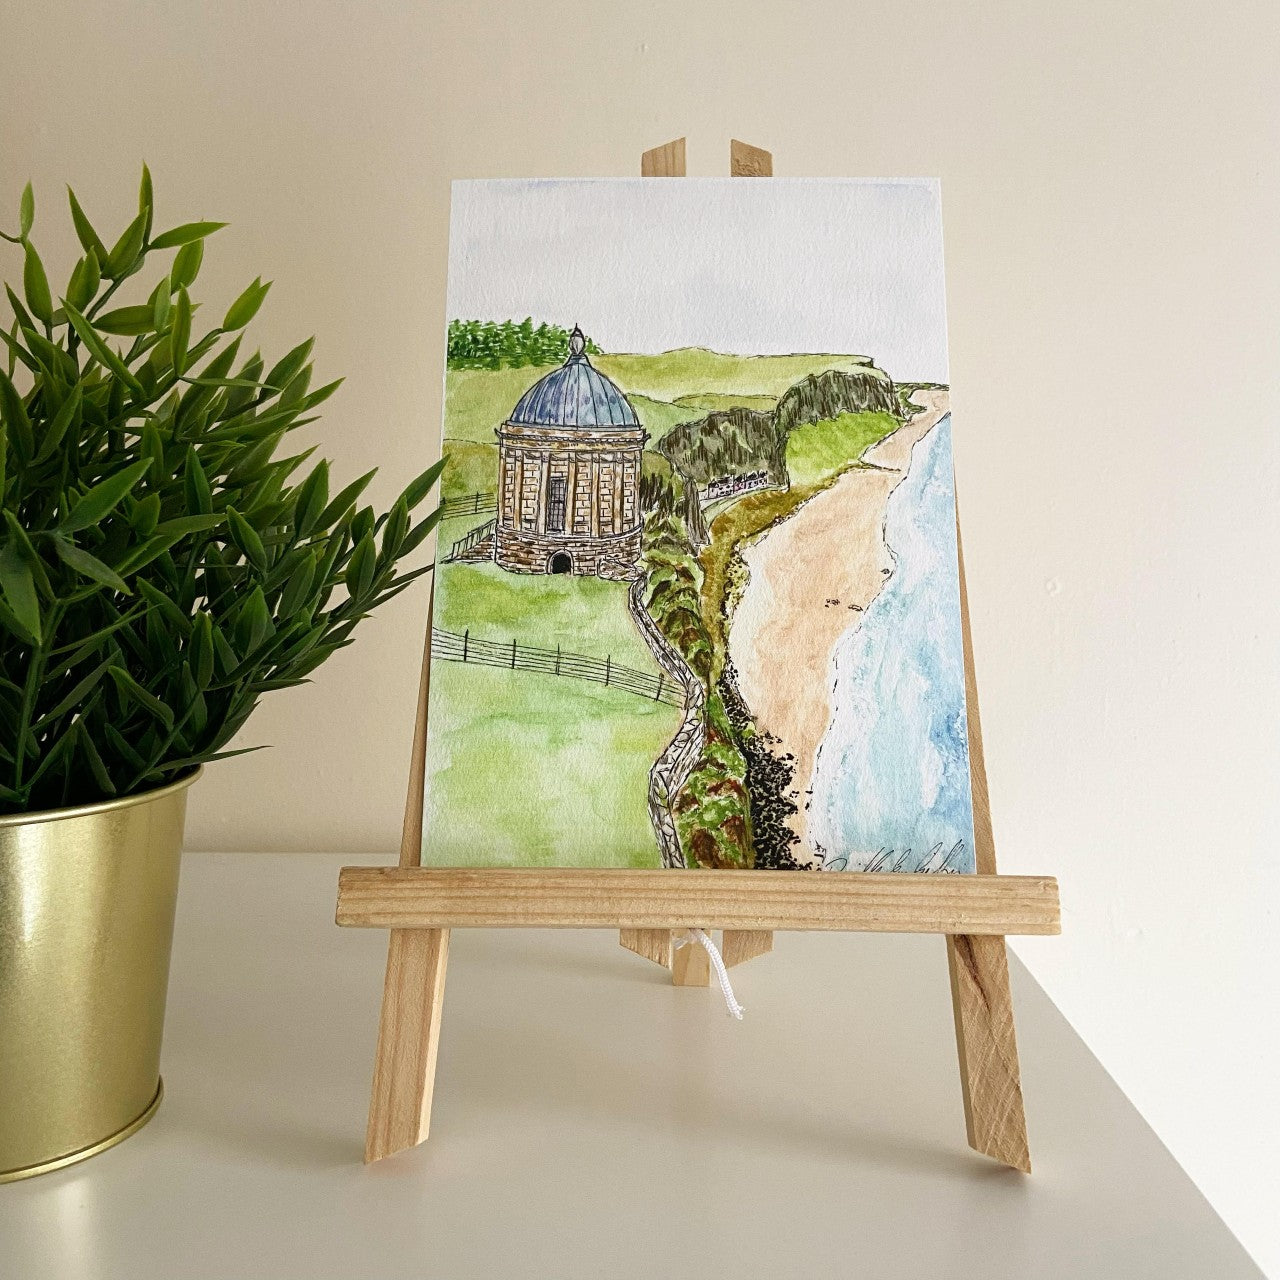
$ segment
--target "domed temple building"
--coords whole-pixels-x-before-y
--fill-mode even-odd
[[[623,579],[634,577],[640,553],[642,518],[639,496],[642,451],[647,436],[632,406],[617,386],[589,363],[581,330],[574,326],[567,363],[543,377],[523,395],[497,433],[499,444],[499,486],[494,548],[496,563],[511,571],[529,573],[571,573]]]

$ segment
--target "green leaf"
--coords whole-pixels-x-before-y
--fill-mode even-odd
[[[132,390],[141,394],[142,388],[136,377],[127,367],[117,353],[110,349],[97,334],[90,323],[71,302],[64,299],[63,304],[72,326],[91,355],[101,364],[115,374],[117,378]]]
[[[40,609],[30,563],[15,538],[9,538],[0,550],[0,590],[8,607],[21,627],[37,644],[42,640],[42,625]]]
[[[58,525],[59,532],[67,533],[77,531],[98,523],[115,508],[124,497],[151,467],[151,460],[143,459],[108,477],[88,490],[77,502],[72,510]]]
[[[357,544],[363,537],[372,532],[375,525],[375,517],[372,508],[366,507],[357,510],[351,518],[349,531],[352,542]]]
[[[96,251],[90,249],[78,262],[71,276],[66,295],[75,307],[82,310],[94,299],[100,286],[100,267]]]
[[[446,459],[441,458],[408,486],[402,495],[409,510],[414,510],[422,501],[434,486],[444,469]]]
[[[164,725],[166,729],[172,729],[174,721],[173,712],[164,702],[147,691],[129,672],[119,665],[110,667],[108,672],[121,694],[141,707]]]
[[[51,457],[60,445],[72,422],[79,419],[82,401],[81,385],[77,382],[49,424],[33,461],[37,465]]]
[[[152,312],[152,327],[157,331],[163,330],[169,318],[173,288],[171,276],[166,276],[157,285],[150,296],[148,302]]]
[[[363,491],[376,473],[376,467],[349,484],[332,499],[321,514],[316,526],[320,530],[325,530],[329,528],[354,505]]]
[[[151,608],[156,610],[181,636],[189,636],[192,626],[192,619],[171,596],[162,591],[144,578],[139,578],[137,582],[139,592]]]
[[[146,538],[151,536],[157,528],[161,511],[161,499],[159,494],[151,493],[135,504],[130,516],[130,523],[139,536]]]
[[[184,246],[199,241],[229,224],[223,222],[197,221],[174,227],[151,240],[150,249],[161,250],[173,247]]]
[[[56,552],[63,562],[82,575],[125,594],[132,594],[130,589],[123,579],[112,569],[96,557],[66,539],[56,535],[53,539]]]
[[[203,256],[204,246],[204,239],[195,239],[181,248],[175,257],[171,271],[172,288],[188,287],[193,283],[199,271]]]
[[[37,730],[68,712],[78,708],[97,685],[116,659],[110,655],[73,686],[74,687],[33,725],[33,729]]]
[[[261,571],[267,567],[267,557],[259,535],[234,507],[227,507],[227,513],[233,542],[252,565]]]
[[[152,332],[156,327],[154,320],[154,308],[150,305],[133,305],[118,308],[96,317],[94,323],[95,329],[116,335],[130,336]]]
[[[212,511],[212,500],[209,482],[194,447],[190,447],[187,452],[184,468],[184,495],[188,509],[194,513],[207,514]]]
[[[216,528],[225,523],[226,518],[223,513],[215,512],[207,514],[200,514],[174,518],[159,523],[154,530],[154,536],[163,539],[169,539],[169,545],[188,534],[206,531]]]
[[[309,411],[325,401],[333,395],[345,380],[340,378],[326,384],[297,401],[296,408],[301,413]]]
[[[214,665],[214,647],[212,631],[212,620],[208,614],[203,612],[196,615],[188,643],[188,659],[197,688],[202,690],[208,687],[213,677]]]
[[[9,439],[18,462],[23,465],[31,459],[34,449],[34,443],[31,423],[23,398],[7,374],[0,373],[0,422],[4,423],[8,430]]]
[[[164,761],[156,766],[155,773],[165,774],[212,762],[266,749],[266,744],[215,752],[211,754],[199,754],[174,760]]]
[[[31,231],[34,221],[34,196],[32,184],[29,180],[21,194],[19,216],[20,237],[25,239]]]
[[[443,507],[438,507],[411,530],[401,543],[397,557],[402,559],[410,555],[438,525],[443,515]]]
[[[316,526],[328,502],[329,467],[326,460],[317,465],[299,488],[295,510],[295,521],[299,538],[306,538]]]
[[[78,719],[73,730],[83,750],[95,780],[101,789],[111,796],[117,794],[117,788],[110,776],[86,726],[83,719]]]
[[[308,555],[299,564],[290,576],[281,595],[277,611],[278,617],[287,618],[297,613],[308,598],[315,575],[317,561],[315,555]]]
[[[150,478],[153,484],[162,484],[167,478],[163,441],[158,428],[151,422],[147,422],[143,428],[141,442],[141,454],[149,461],[151,468]]]
[[[351,598],[356,601],[363,600],[371,587],[376,569],[377,556],[372,533],[366,533],[359,541],[348,564],[344,580]]]
[[[109,720],[103,723],[102,729],[108,742],[135,771],[146,770],[147,762],[123,736]]]
[[[36,326],[30,314],[10,286],[6,283],[5,288],[8,299],[15,315],[24,329],[35,329]]]
[[[246,288],[238,298],[230,305],[222,324],[222,328],[229,331],[242,328],[248,324],[257,312],[272,282],[262,283],[259,277]]]
[[[102,267],[102,272],[105,277],[114,280],[123,278],[132,272],[143,250],[144,238],[147,214],[141,212],[127,227],[109,253]]]
[[[177,300],[174,310],[173,323],[170,337],[171,345],[171,361],[175,374],[180,375],[186,370],[191,327],[191,305],[189,296],[185,287],[181,287],[178,292]]]
[[[393,563],[409,529],[409,515],[405,499],[401,496],[392,507],[382,533],[382,546],[378,564],[381,568]]]
[[[150,233],[153,217],[154,198],[152,178],[148,167],[144,161],[141,176],[139,194],[139,213],[145,215],[143,234],[144,243]]]
[[[274,628],[261,586],[256,585],[242,602],[235,626],[235,638],[242,651],[247,655],[253,653],[262,643],[273,635]]]
[[[29,241],[24,244],[25,257],[24,266],[24,291],[28,305],[33,315],[47,325],[52,324],[53,306],[47,276],[38,254],[33,245]]]
[[[24,329],[22,335],[28,348],[41,366],[46,377],[41,381],[52,385],[51,390],[56,394],[65,385],[68,389],[79,377],[79,370],[74,359],[61,347],[52,342],[43,334],[34,329]]]
[[[162,555],[179,540],[180,535],[161,534],[158,530],[144,542],[134,547],[116,563],[117,570],[123,574],[133,574]]]
[[[86,253],[93,251],[100,265],[106,262],[108,254],[104,244],[82,209],[73,190],[68,186],[68,194],[72,217],[78,239]]]
[[[291,350],[272,368],[263,381],[265,385],[275,390],[280,390],[287,386],[304,366],[311,352],[315,338],[310,338]]]

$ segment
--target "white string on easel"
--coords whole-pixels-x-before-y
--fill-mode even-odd
[[[743,1019],[744,1009],[736,1000],[723,959],[714,942],[706,931],[700,928],[690,928],[673,940],[676,949],[686,945],[701,944],[707,952],[718,979],[725,1002],[727,1011],[730,1015],[739,1020]]]

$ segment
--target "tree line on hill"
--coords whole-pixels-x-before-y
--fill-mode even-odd
[[[487,321],[455,319],[449,322],[447,340],[447,367],[451,369],[492,369],[561,364],[568,358],[570,330],[543,322],[535,325],[530,316],[522,321]],[[588,336],[585,347],[589,354],[600,354],[600,349]]]

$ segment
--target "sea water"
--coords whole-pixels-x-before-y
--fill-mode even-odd
[[[809,842],[824,855],[824,869],[972,872],[975,866],[958,574],[950,415],[946,416],[914,446],[907,475],[889,495],[884,534],[894,567],[885,587],[837,644],[831,662],[832,716],[816,760],[808,820]]]

